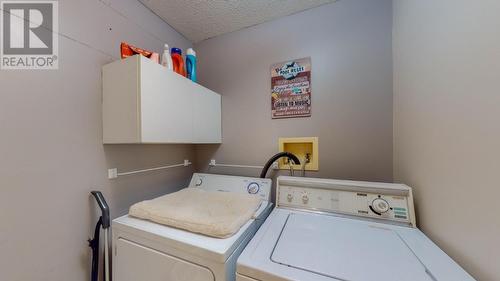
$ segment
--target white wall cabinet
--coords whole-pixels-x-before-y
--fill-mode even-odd
[[[221,143],[221,96],[214,92],[170,70],[142,56],[137,55],[105,65],[103,69],[103,143],[108,144],[137,143]]]

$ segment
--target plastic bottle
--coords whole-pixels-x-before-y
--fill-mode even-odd
[[[185,68],[184,65],[184,61],[182,55],[182,50],[178,48],[172,48],[171,51],[171,56],[173,63],[173,71],[181,75],[186,76]]]
[[[173,64],[172,59],[170,54],[170,50],[168,44],[165,44],[164,46],[164,50],[162,55],[161,64],[170,70],[173,70]]]
[[[186,62],[187,78],[193,81],[193,82],[197,82],[197,78],[196,71],[197,73],[196,60],[196,53],[192,48],[188,48],[186,52]]]

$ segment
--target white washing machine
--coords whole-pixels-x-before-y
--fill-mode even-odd
[[[281,280],[340,281],[468,281],[474,279],[415,227],[415,215],[413,205],[412,190],[407,185],[306,178],[279,177],[277,181],[277,206],[240,256],[237,265],[237,281],[276,281]]]
[[[197,187],[208,191],[241,192],[255,194],[264,200],[255,214],[255,219],[251,219],[233,236],[224,239],[210,237],[136,218],[126,215],[114,220],[112,224],[113,240],[112,248],[113,266],[113,281],[163,281],[167,280],[184,281],[224,281],[235,280],[236,261],[239,255],[271,211],[273,205],[269,201],[272,182],[268,179],[253,178],[206,174],[194,174],[188,187]]]

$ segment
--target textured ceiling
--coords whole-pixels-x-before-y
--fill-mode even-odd
[[[335,2],[337,0],[139,0],[143,3],[170,25],[192,42],[196,43],[206,39],[278,18],[329,3]]]

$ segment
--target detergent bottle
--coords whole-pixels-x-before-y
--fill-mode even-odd
[[[181,75],[186,76],[184,64],[184,61],[182,55],[182,50],[178,48],[172,48],[171,51],[171,56],[173,63],[173,71]]]
[[[197,82],[197,78],[196,71],[197,71],[196,66],[196,53],[192,48],[188,48],[186,52],[186,62],[187,78],[193,81],[193,82]]]
[[[170,70],[173,70],[173,64],[172,59],[170,54],[170,50],[168,44],[164,44],[164,49],[161,60],[161,64]]]

